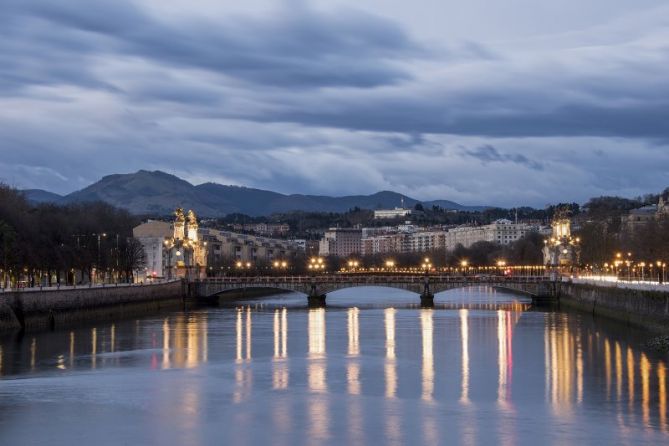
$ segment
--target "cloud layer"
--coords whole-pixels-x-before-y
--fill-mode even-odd
[[[590,16],[590,22],[566,20],[548,35],[528,28],[525,35],[483,32],[457,36],[422,33],[421,23],[406,18],[401,7],[381,16],[368,1],[324,7],[297,1],[246,11],[227,12],[223,6],[202,2],[193,14],[175,13],[169,2],[106,0],[90,3],[83,0],[4,0],[0,28],[0,177],[15,185],[68,192],[86,185],[106,174],[147,168],[166,170],[195,182],[213,181],[267,188],[287,192],[342,194],[392,189],[425,199],[446,198],[473,204],[540,205],[555,201],[582,200],[597,194],[637,195],[669,186],[669,78],[665,75],[669,57],[669,7],[647,0],[632,10],[616,3],[601,22]]]

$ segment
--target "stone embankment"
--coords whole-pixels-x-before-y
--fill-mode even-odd
[[[15,330],[34,330],[54,328],[58,326],[88,320],[127,315],[178,305],[184,300],[184,285],[180,280],[165,283],[146,285],[91,287],[83,287],[39,290],[7,291],[0,293],[0,331]]]
[[[636,287],[626,287],[619,284],[606,282],[592,283],[576,283],[574,280],[560,283],[559,303],[563,305],[577,308],[591,313],[612,318],[623,321],[629,324],[669,333],[669,289],[647,289]]]

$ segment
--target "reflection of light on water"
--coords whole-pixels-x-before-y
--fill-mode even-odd
[[[640,363],[640,369],[642,389],[642,414],[644,426],[649,427],[650,425],[650,374],[651,368],[650,363],[645,354],[641,352]]]
[[[288,366],[286,362],[275,362],[273,368],[273,389],[287,389],[289,384],[289,371]]]
[[[468,337],[469,333],[468,320],[468,310],[466,309],[459,310],[461,335],[462,349],[462,372],[461,393],[460,402],[464,404],[469,404],[470,402],[468,392],[469,394],[469,356]]]
[[[616,396],[618,402],[622,399],[623,372],[622,371],[622,350],[620,345],[617,340],[615,343],[615,355],[616,377]]]
[[[327,392],[325,353],[326,343],[325,308],[318,308],[316,309],[310,309],[308,315],[308,355],[309,361],[307,373],[308,373],[308,384],[311,391],[324,393]],[[328,438],[329,434],[329,423],[330,417],[328,403],[324,395],[320,396],[314,396],[309,399],[309,406],[308,410],[310,421],[310,431],[309,438],[313,441],[322,441]]]
[[[316,396],[309,399],[308,410],[310,422],[309,439],[311,443],[320,444],[329,438],[329,420],[330,422],[329,406],[325,396]]]
[[[273,377],[273,389],[284,389],[288,388],[289,380],[289,372],[287,363],[283,361],[286,357],[286,345],[287,327],[286,308],[280,309],[276,309],[274,315],[274,354]]]
[[[246,361],[250,361],[252,357],[251,351],[252,347],[252,330],[251,313],[251,307],[247,308],[246,321]]]
[[[560,327],[556,324],[558,315],[553,314],[549,316],[550,320],[550,328],[549,332],[550,342],[548,343],[550,350],[550,384],[551,389],[550,396],[551,407],[555,414],[562,416],[570,415],[573,403],[574,375],[574,362],[576,362],[577,375],[579,372],[579,359],[574,357],[574,353],[579,347],[578,342],[575,346],[575,341],[566,323]],[[577,396],[579,385],[577,381]]]
[[[308,318],[308,356],[310,360],[308,367],[308,379],[309,387],[312,391],[323,392],[327,391],[325,360],[325,308],[309,309]]]
[[[358,307],[348,308],[348,354],[352,356],[357,356],[360,354],[359,341],[359,311]]]
[[[30,361],[31,371],[34,371],[36,363],[36,338],[33,337],[31,342],[30,353],[31,359]]]
[[[112,353],[115,352],[115,341],[116,343],[115,334],[115,324],[113,324],[111,325],[110,334],[110,339],[111,337],[110,346],[110,350]]]
[[[347,379],[348,393],[354,395],[359,395],[361,392],[360,373],[360,365],[355,358],[360,355],[359,334],[359,309],[355,307],[348,309],[347,319],[348,337],[348,355],[351,357],[348,362],[347,367]]]
[[[356,361],[349,361],[347,368],[347,376],[348,390],[349,394],[355,395],[359,395],[361,393],[360,372],[360,364]]]
[[[282,357],[287,358],[287,309],[283,307],[281,317],[282,324],[281,325],[282,338],[281,349],[281,353]]]
[[[421,312],[422,344],[423,363],[422,364],[422,377],[423,391],[422,398],[427,401],[431,401],[433,397],[434,385],[434,369],[433,346],[433,315],[431,309],[423,309]]]
[[[165,318],[163,322],[163,349],[162,368],[167,369],[171,367],[170,360],[170,331],[168,319],[169,318]]]
[[[251,311],[250,307],[248,308],[237,308],[236,327],[236,362],[242,362],[243,360],[250,361],[252,357],[251,352],[252,354],[252,334]],[[244,321],[243,313],[246,313],[246,317]]]
[[[66,369],[65,362],[65,356],[61,354],[62,355],[58,355],[57,360],[57,368],[62,370]]]
[[[323,357],[325,354],[325,309],[321,308],[310,309],[308,315],[308,352],[310,358],[314,358]]]
[[[497,310],[498,320],[498,401],[501,405],[507,401],[507,372],[508,368],[507,333],[507,313],[501,310]]]
[[[243,362],[250,362],[252,358],[251,353],[252,328],[251,321],[251,307],[246,308],[238,308],[236,318],[236,364],[235,375],[235,390],[233,393],[233,402],[238,403],[244,401],[249,395],[251,391],[253,378],[252,370],[243,365]],[[245,319],[243,313],[247,313]]]
[[[96,328],[92,328],[91,335],[92,340],[91,363],[92,368],[96,368],[97,354],[97,330]]]
[[[577,403],[581,404],[583,401],[583,355],[581,338],[580,329],[576,337],[576,346],[577,356],[576,360],[577,380]]]
[[[610,396],[612,376],[611,351],[610,343],[607,337],[604,341],[605,366],[606,391],[606,397],[607,401],[610,400]]]
[[[630,346],[627,349],[627,362],[628,384],[628,402],[630,407],[633,407],[635,396],[635,385],[634,354]]]
[[[177,315],[174,319],[173,326],[175,327],[171,329],[170,318],[163,319],[162,326],[162,354],[161,369],[167,369],[177,367],[193,368],[208,360],[208,321],[205,315],[194,315],[187,319],[182,315]],[[157,367],[158,356],[154,354],[155,366]]]
[[[243,343],[243,330],[242,313],[242,309],[238,307],[236,318],[236,361],[240,363],[243,359],[242,347]]]
[[[395,398],[397,387],[397,381],[395,345],[395,308],[388,308],[384,311],[385,317],[386,349],[385,375],[386,387],[386,398]]]
[[[197,324],[192,319],[187,322],[187,349],[186,368],[195,368],[198,364],[198,359],[200,354],[199,350],[198,335],[198,328]]]
[[[283,359],[287,357],[287,308],[280,309],[276,309],[274,315],[274,359]]]
[[[72,332],[71,330],[70,335],[69,354],[70,368],[72,368],[73,367],[75,351],[75,335],[73,331]]]
[[[659,362],[657,374],[658,374],[658,385],[659,397],[658,401],[659,413],[659,424],[662,431],[665,432],[667,431],[667,407],[666,370],[665,366],[663,362]]]

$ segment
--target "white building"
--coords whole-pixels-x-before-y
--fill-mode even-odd
[[[164,241],[173,235],[173,229],[171,223],[160,221],[149,220],[141,224],[133,229],[133,237],[137,239],[142,245],[145,255],[145,270],[138,273],[138,280],[145,280],[149,277],[163,277],[164,259]]]
[[[452,251],[459,244],[466,248],[478,242],[485,241],[496,243],[502,245],[507,245],[522,238],[534,229],[532,226],[521,223],[514,223],[509,220],[501,219],[489,225],[479,226],[466,226],[454,228],[447,232],[445,238],[445,248]]]
[[[375,210],[374,213],[374,219],[392,219],[400,217],[404,217],[408,216],[412,214],[412,210],[401,207],[397,207],[393,209],[389,209]]]

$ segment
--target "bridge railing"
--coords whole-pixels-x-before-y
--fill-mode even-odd
[[[217,277],[195,280],[194,283],[219,284],[247,284],[251,283],[258,284],[307,284],[316,283],[323,284],[352,283],[382,284],[393,283],[424,283],[426,275],[410,275],[404,276],[390,275],[386,276],[374,275],[351,275],[337,274],[335,275],[303,276],[250,276],[228,277]],[[462,276],[440,275],[428,275],[430,283],[498,283],[545,283],[553,281],[547,276]]]

